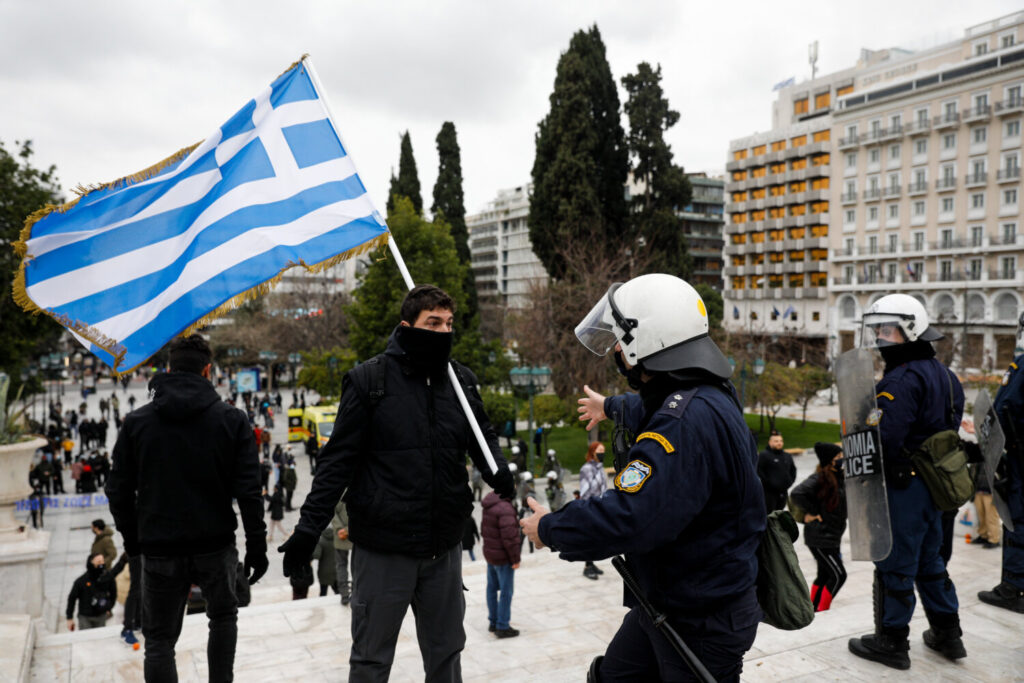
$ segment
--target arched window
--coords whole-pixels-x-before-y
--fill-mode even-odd
[[[997,297],[994,304],[995,318],[1000,321],[1005,321],[1016,322],[1018,311],[1018,302],[1015,296],[1005,291]]]
[[[968,296],[967,311],[967,319],[970,321],[979,321],[984,319],[985,311],[985,301],[982,295],[975,293]]]
[[[940,322],[956,320],[955,304],[951,295],[947,294],[940,294],[935,299],[936,322]]]
[[[843,320],[853,320],[856,316],[856,302],[854,298],[850,296],[845,296],[840,303],[840,315]]]

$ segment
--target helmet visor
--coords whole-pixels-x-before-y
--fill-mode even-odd
[[[878,348],[906,343],[907,339],[898,316],[886,314],[866,314],[863,321],[861,339],[861,348]]]
[[[592,352],[599,356],[604,356],[616,345],[618,339],[614,331],[614,317],[609,299],[610,289],[575,328],[575,335],[584,346]]]

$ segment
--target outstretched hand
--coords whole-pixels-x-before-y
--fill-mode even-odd
[[[534,514],[520,520],[520,525],[523,532],[530,540],[536,548],[540,549],[545,547],[539,536],[539,524],[542,517],[550,512],[550,510],[536,501],[533,497],[527,497],[527,503]]]
[[[605,397],[594,391],[588,386],[584,384],[585,397],[578,400],[578,413],[580,414],[579,421],[589,421],[585,428],[590,431],[601,421],[605,419],[604,406]]]

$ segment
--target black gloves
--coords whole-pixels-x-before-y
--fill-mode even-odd
[[[314,550],[319,540],[317,536],[296,528],[290,538],[278,548],[278,552],[283,552],[283,572],[285,577],[290,577],[294,573],[300,573],[304,567],[308,567]]]
[[[513,499],[515,495],[515,484],[513,476],[507,465],[498,470],[493,477],[493,488],[498,495],[503,498],[509,500]]]
[[[265,537],[260,536],[258,537],[247,537],[246,542],[246,550],[243,565],[243,571],[247,578],[250,585],[255,584],[258,580],[264,576],[268,569],[269,563],[267,556],[267,545]]]

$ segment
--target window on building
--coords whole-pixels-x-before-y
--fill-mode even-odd
[[[766,145],[762,144],[754,147],[753,150],[753,155],[755,156],[764,155],[766,152]]]
[[[915,111],[916,122],[919,127],[924,127],[928,126],[930,114],[928,108],[923,108]]]
[[[940,246],[943,248],[949,248],[952,246],[953,236],[953,231],[951,228],[947,228],[940,231]]]
[[[978,247],[982,245],[984,228],[981,226],[971,226],[970,231],[970,238],[971,246]]]
[[[855,209],[849,209],[845,211],[844,224],[851,225],[855,223]]]
[[[890,131],[899,131],[902,127],[901,118],[901,114],[894,114],[890,116],[890,123],[889,125]]]
[[[848,95],[854,91],[854,86],[852,84],[837,88],[836,93],[837,97]]]
[[[845,255],[852,255],[854,251],[854,238],[849,237],[844,240],[845,248]]]
[[[897,144],[889,146],[889,156],[890,160],[896,160],[900,158],[900,145]]]
[[[983,263],[981,259],[971,259],[968,264],[968,278],[971,280],[980,280]]]
[[[876,138],[880,136],[882,128],[881,125],[881,120],[877,119],[870,122],[870,126],[872,137]]]
[[[807,158],[800,158],[799,159],[795,159],[790,162],[790,170],[802,170],[807,168]]]
[[[987,127],[979,126],[971,129],[972,141],[973,144],[984,144],[987,140]]]
[[[830,156],[827,152],[822,154],[817,154],[812,157],[812,164],[816,167],[826,165],[830,163]]]
[[[773,141],[770,146],[772,151],[783,151],[786,147],[786,140]]]
[[[888,204],[888,219],[898,219],[899,215],[899,204]]]
[[[878,207],[873,206],[868,208],[868,221],[878,221]]]
[[[980,180],[984,179],[987,164],[985,158],[977,159],[972,161],[972,175],[975,180]]]
[[[980,113],[988,110],[988,93],[980,94],[974,96],[973,100],[974,104],[974,108],[976,112]]]
[[[853,283],[854,275],[854,268],[850,265],[846,265],[843,270],[844,272],[843,279],[846,284],[850,284]],[[855,316],[852,312],[848,317],[851,318]]]
[[[948,282],[952,280],[952,261],[948,260],[943,260],[939,262],[940,272],[940,281]],[[940,312],[940,319],[943,317]]]
[[[794,101],[794,114],[799,115],[806,114],[809,110],[809,101],[806,97]]]
[[[855,168],[857,164],[857,158],[856,153],[848,153],[845,155],[846,163],[846,168]]]
[[[1014,86],[1006,87],[1006,96],[1007,104],[1011,106],[1019,106],[1022,100],[1022,86],[1018,85]]]
[[[1000,273],[1001,279],[1015,279],[1016,265],[1016,256],[1005,256],[1000,259]]]
[[[802,135],[791,138],[791,147],[797,147],[805,145],[807,141],[807,135]]]
[[[986,54],[988,51],[988,43],[978,43],[974,45],[974,56],[980,56]]]
[[[822,142],[830,140],[830,129],[826,129],[824,130],[815,132],[812,134],[812,138],[813,142]]]
[[[948,133],[943,136],[943,148],[948,150],[956,148],[956,133]]]
[[[925,169],[915,169],[914,174],[914,189],[924,189],[927,181]]]
[[[878,239],[877,235],[873,235],[868,237],[868,253],[873,255],[878,253]]]
[[[955,165],[951,164],[947,164],[942,167],[942,175],[945,186],[949,186],[955,183]]]
[[[944,104],[944,113],[947,120],[953,120],[957,117],[958,109],[958,104],[955,100]]]
[[[1016,232],[1017,224],[1011,222],[1009,223],[1003,223],[1001,226],[1002,244],[1013,244],[1016,240]]]
[[[1018,190],[1015,188],[1011,189],[1007,189],[1003,191],[1003,205],[1016,205],[1018,202]]]
[[[927,145],[928,141],[926,138],[922,138],[915,141],[915,155],[923,155],[927,154]]]
[[[974,209],[980,209],[984,208],[985,204],[985,197],[984,193],[971,193],[971,207]]]
[[[915,216],[921,216],[925,215],[926,209],[926,203],[922,200],[918,200],[913,203],[913,212]]]
[[[733,152],[733,157],[735,161],[744,160],[747,156],[747,149],[740,149],[742,150],[737,150]]]
[[[895,253],[897,250],[899,235],[896,233],[892,233],[887,236],[887,248],[890,253]]]
[[[944,197],[941,201],[941,209],[940,209],[942,213],[949,213],[953,212],[954,208],[954,197]]]
[[[1015,44],[1015,35],[1011,33],[1002,36],[1000,40],[1000,45],[1002,49],[1005,49],[1011,47]]]
[[[830,185],[830,178],[826,176],[813,179],[811,183],[811,190],[818,190],[829,189]]]
[[[876,148],[868,151],[869,163],[874,164],[879,163],[880,159],[880,151]]]
[[[924,231],[915,231],[913,234],[913,246],[915,251],[919,251],[923,249],[924,245],[925,237]]]
[[[1020,119],[1006,121],[1004,129],[1004,137],[1009,138],[1020,137]]]
[[[899,190],[900,184],[900,177],[899,173],[890,173],[888,176],[888,186],[890,190],[894,192]]]
[[[824,108],[829,107],[830,103],[830,92],[825,92],[815,95],[815,109],[820,109]]]
[[[849,140],[853,140],[857,138],[857,125],[850,125],[846,127],[846,138]]]

